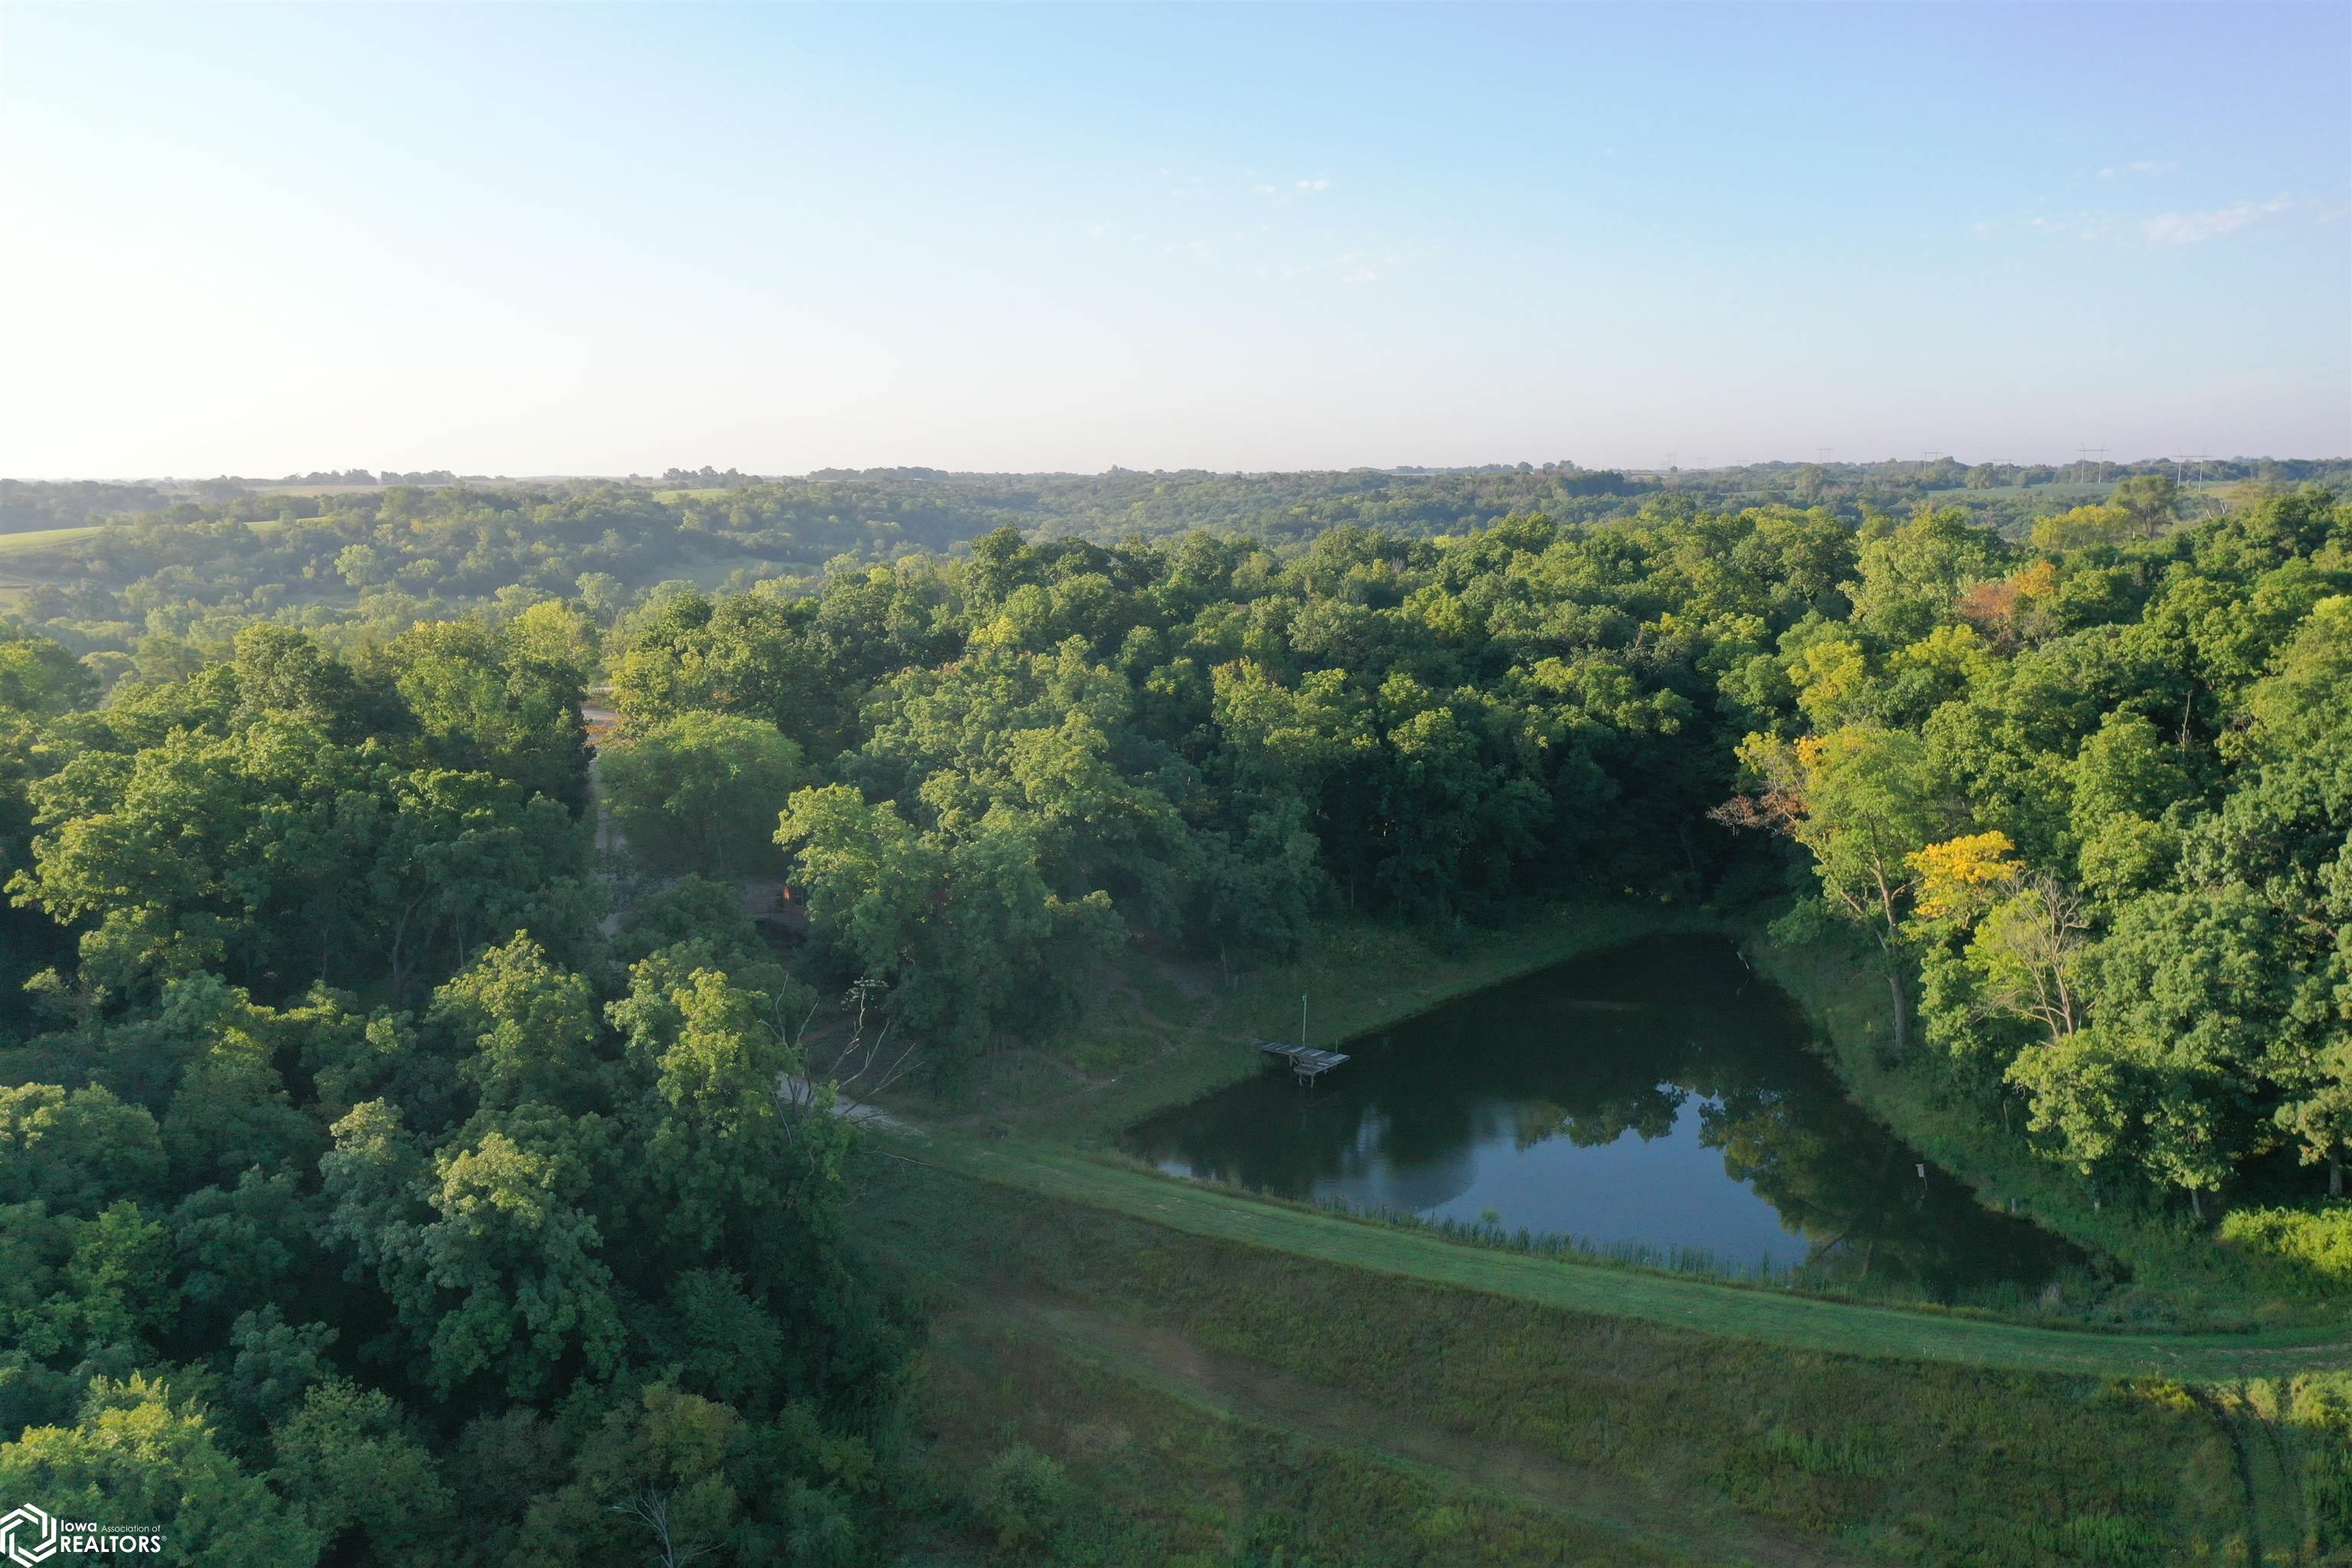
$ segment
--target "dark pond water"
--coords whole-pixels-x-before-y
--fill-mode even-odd
[[[1337,1045],[1353,1058],[1309,1089],[1271,1058],[1265,1074],[1130,1129],[1128,1146],[1175,1174],[1222,1179],[1276,1194],[1576,1237],[1601,1248],[1710,1255],[1717,1267],[1898,1280],[1940,1296],[1993,1283],[2036,1285],[2082,1256],[2062,1240],[1980,1204],[1968,1189],[1911,1151],[1849,1102],[1831,1070],[1806,1047],[1806,1025],[1791,999],[1749,971],[1732,943],[1714,937],[1643,939],[1458,1001],[1377,1035]]]

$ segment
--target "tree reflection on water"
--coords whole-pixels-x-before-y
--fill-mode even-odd
[[[1508,1226],[1608,1244],[1706,1250],[1735,1267],[1762,1261],[1822,1277],[1898,1281],[1936,1295],[2000,1280],[2034,1285],[2082,1256],[2059,1238],[1988,1207],[1879,1126],[1846,1099],[1832,1072],[1806,1047],[1803,1017],[1786,995],[1751,973],[1727,941],[1700,937],[1650,938],[1471,996],[1345,1047],[1355,1058],[1310,1090],[1278,1068],[1131,1129],[1129,1147],[1172,1171],[1282,1194],[1465,1220],[1498,1209]]]

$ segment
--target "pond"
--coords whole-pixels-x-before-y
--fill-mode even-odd
[[[1899,1282],[1941,1298],[1991,1284],[2032,1287],[2087,1260],[2065,1241],[1988,1206],[1861,1111],[1811,1049],[1801,1012],[1721,937],[1647,938],[1465,997],[1370,1037],[1311,1043],[1349,1052],[1351,1059],[1307,1088],[1274,1058],[1261,1075],[1131,1128],[1127,1146],[1173,1174],[1223,1180],[1276,1194],[1576,1238],[1602,1251],[1725,1269]]]

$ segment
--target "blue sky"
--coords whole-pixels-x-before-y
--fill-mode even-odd
[[[2352,6],[1277,7],[65,6],[0,8],[0,474],[259,474],[356,465],[516,474],[918,463],[965,468],[1248,468],[1572,459],[1596,466],[1951,452],[1964,459],[2352,451]]]

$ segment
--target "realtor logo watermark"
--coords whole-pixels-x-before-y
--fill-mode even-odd
[[[125,1531],[82,1521],[59,1521],[35,1505],[26,1504],[0,1516],[0,1556],[19,1568],[35,1568],[57,1556],[103,1552],[115,1555],[161,1552],[163,1534],[153,1531]]]

